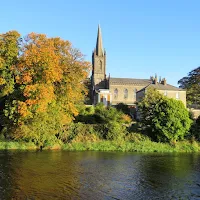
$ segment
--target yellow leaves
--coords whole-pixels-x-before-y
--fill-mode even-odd
[[[71,116],[68,114],[64,113],[60,113],[61,117],[61,124],[65,125],[70,123],[72,120]]]
[[[129,116],[125,114],[122,115],[122,119],[125,123],[129,123],[133,120],[131,120],[130,116]]]
[[[39,84],[34,84],[36,85],[27,85],[24,90],[24,93],[23,93],[25,97],[30,97],[34,95],[37,89],[38,85]]]
[[[4,68],[3,67],[4,62],[5,62],[3,58],[1,56],[0,58],[0,69]]]
[[[29,107],[31,109],[36,109],[37,112],[44,112],[47,110],[48,104],[53,103],[51,102],[55,99],[54,90],[54,89],[52,85],[44,84],[37,84],[33,85],[27,85],[24,90],[24,97],[28,98],[27,99],[25,102],[28,108]],[[37,107],[32,107],[35,106]]]
[[[0,77],[0,85],[4,85],[6,82],[6,80],[4,78]]]
[[[23,117],[28,117],[26,116],[30,115],[30,111],[29,113],[28,108],[25,102],[23,102],[19,101],[18,104],[18,113]]]
[[[47,39],[45,35],[39,35],[32,33],[28,36],[35,42],[26,45],[24,53],[20,59],[20,61],[18,65],[18,69],[20,72],[21,77],[22,75],[22,82],[25,83],[29,82],[35,78],[40,78],[40,82],[41,81],[45,83],[60,81],[62,78],[62,74],[63,72],[61,67],[60,66],[60,55],[56,53],[56,48],[53,43],[51,39]]]
[[[25,102],[27,106],[37,105],[35,104],[37,104],[37,100],[33,99],[27,99]]]
[[[32,82],[32,77],[30,72],[26,72],[26,74],[25,72],[21,78],[22,83],[26,83],[25,84]]]
[[[11,78],[14,74],[14,82],[21,91],[22,96],[16,96],[16,101],[19,97],[18,114],[22,117],[32,117],[42,113],[47,114],[59,104],[59,109],[60,121],[64,124],[70,123],[74,116],[78,115],[78,111],[75,105],[83,100],[85,91],[84,81],[88,76],[91,65],[89,62],[85,62],[83,58],[83,54],[78,50],[72,47],[72,45],[69,41],[65,41],[59,38],[48,38],[43,34],[30,33],[21,44],[20,49],[20,56],[16,56],[16,52],[19,50],[16,44],[13,49],[11,47],[12,58],[16,58],[15,62],[10,58],[10,65]],[[0,55],[0,68],[5,62],[5,58]],[[2,76],[0,79],[0,85],[6,83]],[[16,40],[9,43],[12,46]],[[17,33],[12,33],[15,37]],[[1,48],[2,43],[0,43]]]
[[[70,101],[69,100],[65,106],[68,111],[71,115],[76,116],[78,115],[78,110],[74,104],[74,102]]]
[[[55,97],[54,93],[54,89],[52,85],[39,85],[41,86],[37,89],[39,89],[38,102],[38,111],[41,112],[45,112],[47,109],[49,103],[53,103],[51,102],[53,101]]]
[[[47,104],[53,101],[55,97],[54,93],[54,89],[52,85],[42,84],[38,87],[39,95],[36,97],[41,101],[47,102],[45,103]]]

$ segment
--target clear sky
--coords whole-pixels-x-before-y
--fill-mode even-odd
[[[103,38],[103,45],[107,52],[107,74],[110,73],[112,77],[143,78],[148,78],[156,73],[158,76],[165,77],[170,84],[177,85],[177,81],[184,76],[190,71],[200,65],[200,0],[73,0],[11,0],[4,1],[0,1],[0,34],[12,30],[18,30],[23,36],[31,32],[44,33],[50,37],[57,36],[67,40],[71,41],[74,46],[80,49],[82,53],[86,55],[86,60],[91,61],[91,53],[95,46],[96,40],[98,23],[100,22]]]

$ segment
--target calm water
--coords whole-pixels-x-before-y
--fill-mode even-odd
[[[138,199],[160,199],[164,200],[175,199],[200,199],[200,154],[144,154],[111,152],[113,153],[97,152],[70,152],[60,151],[50,152],[46,151],[40,152],[34,152],[0,151],[0,199],[10,200],[11,199],[42,199],[46,200],[67,199],[124,199]]]

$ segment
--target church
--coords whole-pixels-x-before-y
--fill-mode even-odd
[[[92,92],[91,99],[93,105],[101,102],[107,106],[112,105],[116,105],[120,103],[123,103],[131,106],[135,106],[136,102],[145,96],[145,92],[148,88],[152,87],[156,89],[164,95],[170,98],[175,98],[173,99],[181,100],[186,106],[186,91],[180,88],[167,84],[166,78],[158,80],[157,76],[145,79],[131,78],[115,78],[111,76],[106,76],[106,60],[107,54],[103,47],[102,35],[100,26],[98,26],[98,31],[97,36],[96,47],[92,54],[92,68],[91,83],[92,89],[91,87]]]

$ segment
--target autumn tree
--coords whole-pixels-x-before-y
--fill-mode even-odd
[[[4,120],[3,118],[5,129],[3,131],[15,138],[24,138],[28,140],[33,139],[38,145],[43,145],[50,138],[55,136],[65,125],[69,124],[78,113],[77,105],[83,101],[86,92],[83,82],[88,75],[88,71],[90,64],[84,60],[84,58],[80,51],[72,47],[72,45],[69,41],[65,41],[59,38],[47,38],[47,36],[43,34],[30,33],[27,37],[20,39],[17,44],[18,54],[16,61],[13,61],[9,70],[9,73],[13,75],[14,92],[6,98],[4,113]]]

